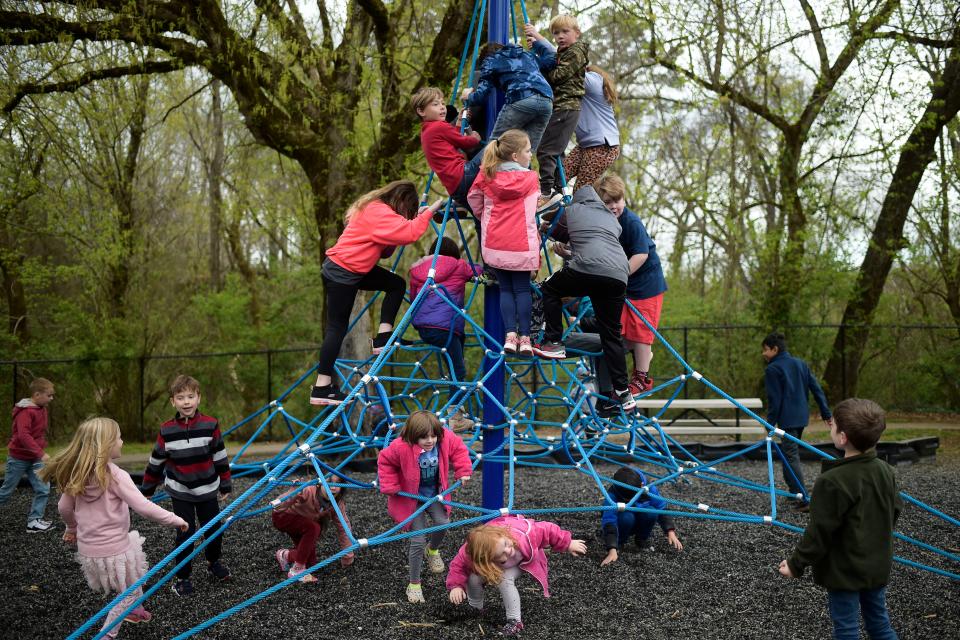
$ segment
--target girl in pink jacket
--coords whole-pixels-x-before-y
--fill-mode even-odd
[[[91,589],[101,590],[105,593],[124,591],[146,573],[148,566],[142,546],[145,539],[136,531],[130,531],[130,507],[145,517],[164,525],[186,531],[189,527],[183,519],[146,499],[134,484],[129,474],[110,461],[120,457],[123,443],[118,423],[110,418],[94,417],[81,424],[67,448],[53,459],[40,473],[46,481],[52,477],[63,493],[57,506],[66,526],[63,541],[77,546],[76,558]],[[123,611],[142,595],[142,589],[138,588],[108,612],[103,628],[110,626]],[[141,604],[126,615],[124,621],[136,623],[149,621],[152,616]],[[105,633],[107,638],[116,638],[121,622]]]
[[[537,174],[529,169],[532,154],[530,140],[524,131],[510,129],[488,144],[483,153],[480,173],[468,194],[468,203],[481,222],[481,252],[485,267],[495,273],[500,289],[500,304],[506,330],[503,352],[532,355],[530,332],[532,301],[530,275],[540,267],[539,237],[536,219],[537,201],[540,194]]]
[[[442,501],[440,494],[449,489],[451,466],[455,480],[465,483],[471,478],[472,466],[468,449],[456,434],[444,428],[435,414],[428,411],[420,410],[411,413],[397,438],[382,450],[378,458],[378,484],[380,491],[388,496],[388,514],[398,523],[406,522],[425,501],[429,505],[404,526],[403,530],[418,531],[425,528],[428,513],[434,526],[448,524],[451,507]],[[445,529],[431,533],[428,546],[426,535],[411,536],[408,554],[409,566],[409,582],[405,592],[410,603],[425,603],[421,585],[421,570],[425,555],[430,572],[442,573],[445,565],[439,554],[439,547],[445,535]],[[422,500],[399,495],[400,492],[420,496]]]
[[[584,540],[573,540],[570,532],[551,522],[540,522],[517,515],[497,518],[470,531],[466,543],[462,545],[450,566],[446,582],[450,601],[457,606],[466,599],[475,612],[481,610],[484,602],[483,585],[495,585],[499,588],[506,612],[507,622],[501,633],[506,636],[515,636],[522,630],[520,597],[515,582],[522,572],[528,573],[540,583],[545,597],[549,597],[548,570],[547,558],[544,549],[549,546],[555,552],[581,556],[587,552]]]
[[[319,357],[317,381],[312,389],[310,403],[314,405],[338,405],[346,399],[333,380],[334,366],[348,328],[352,309],[358,290],[385,292],[381,308],[379,330],[373,341],[373,354],[380,354],[393,331],[395,319],[403,300],[406,284],[402,277],[376,264],[378,260],[391,256],[396,246],[409,244],[418,240],[428,228],[433,214],[443,202],[439,201],[430,207],[419,207],[419,194],[411,181],[396,181],[362,196],[350,206],[345,217],[346,225],[336,244],[326,251],[321,273],[324,287],[326,314],[324,336]]]

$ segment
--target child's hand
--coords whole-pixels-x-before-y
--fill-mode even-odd
[[[461,587],[457,587],[450,591],[449,597],[450,602],[456,605],[462,604],[466,598],[466,593]]]
[[[460,100],[462,101],[466,101],[473,92],[473,88],[469,87],[468,87],[464,89],[463,89],[460,95]]]
[[[669,543],[675,550],[679,552],[683,550],[683,546],[681,542],[676,534],[674,530],[670,530],[667,534],[667,538]]]
[[[536,40],[543,40],[545,39],[531,23],[526,23],[524,26],[524,32],[528,39],[528,43],[531,43]]]
[[[785,577],[796,577],[792,573],[786,560],[782,560],[778,568],[780,574]]]
[[[482,140],[482,137],[478,132],[474,131],[470,131],[472,132],[468,135],[471,137],[478,141],[478,142]]]
[[[616,549],[610,549],[605,557],[601,562],[601,567],[609,565],[618,560],[618,553]]]
[[[179,522],[175,526],[178,530],[182,532],[186,532],[189,528],[188,524],[185,520],[181,518],[176,518]]]
[[[224,504],[228,502],[230,499],[231,494],[228,492],[226,493],[222,493],[218,494],[218,500],[220,504]]]
[[[71,532],[72,531],[65,531],[62,537],[63,542],[67,544],[72,546],[76,545],[77,536],[75,531]]]
[[[461,481],[461,486],[462,486],[466,485],[471,478],[471,477],[472,476],[469,475],[459,478],[460,483]]]
[[[582,556],[586,554],[587,548],[584,540],[577,539],[571,541],[568,551],[571,555],[578,556]]]
[[[445,199],[439,199],[428,206],[421,206],[419,209],[419,213],[421,214],[427,211],[434,213],[442,209],[446,201]]]

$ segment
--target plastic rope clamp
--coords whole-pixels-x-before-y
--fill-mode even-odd
[[[272,400],[269,405],[270,407],[274,407],[278,406],[278,401],[276,400]]]
[[[701,511],[705,512],[709,511],[710,507],[705,504],[701,503],[697,505],[697,509]]]
[[[483,456],[483,454],[481,453],[476,453],[476,457],[478,460],[482,460]]]
[[[766,515],[762,517],[765,524],[772,524],[773,520],[771,516]]]
[[[622,502],[618,502],[616,506],[619,513],[625,511],[626,505],[626,504]]]
[[[305,454],[306,453],[310,450],[310,445],[306,443],[304,443],[298,447],[298,449],[301,453]]]
[[[767,442],[772,442],[772,437],[769,435],[768,435],[763,439]]]
[[[361,382],[364,384],[368,384],[371,380],[371,376],[368,374],[364,374],[361,378]]]
[[[280,505],[281,503],[280,499],[278,498],[279,499],[275,499],[270,502],[271,506],[276,507]]]
[[[361,550],[367,549],[369,547],[369,543],[367,538],[361,538],[357,540],[358,545]]]
[[[504,507],[500,509],[499,512],[502,515],[500,516],[505,516],[509,515],[509,509],[505,507]]]
[[[785,431],[779,428],[777,428],[773,430],[774,435],[778,436],[782,438],[785,434]]]
[[[435,268],[430,268],[428,271],[427,277],[429,278],[433,278],[436,276],[436,272]]]
[[[694,379],[698,380],[698,381],[702,379],[703,375],[696,371],[693,371],[691,375]]]

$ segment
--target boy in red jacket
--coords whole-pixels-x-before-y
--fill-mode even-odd
[[[50,488],[49,483],[43,481],[36,475],[50,456],[44,452],[47,443],[45,438],[48,422],[47,406],[54,398],[54,385],[48,379],[36,378],[30,384],[31,397],[20,400],[14,407],[12,413],[13,419],[12,434],[8,446],[8,456],[3,484],[0,488],[0,504],[4,504],[8,501],[23,475],[26,474],[34,490],[34,496],[26,527],[28,533],[46,532],[52,528],[52,522],[42,519],[48,499]]]

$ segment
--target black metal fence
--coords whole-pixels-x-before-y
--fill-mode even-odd
[[[129,357],[0,361],[0,396],[14,402],[27,395],[28,382],[37,375],[53,380],[58,394],[51,407],[50,440],[64,440],[78,422],[93,413],[115,416],[123,427],[126,439],[152,440],[158,425],[172,414],[165,386],[176,373],[187,373],[201,381],[204,410],[218,417],[224,425],[234,424],[275,398],[315,363],[317,347]],[[862,363],[858,395],[873,398],[889,410],[912,411],[960,412],[960,331],[953,325],[874,325]],[[759,344],[768,331],[759,325],[703,325],[661,328],[662,335],[685,361],[715,384],[734,396],[763,396],[763,364]],[[785,328],[790,352],[807,360],[814,371],[823,373],[835,335],[848,329],[839,325],[796,325]],[[663,345],[655,345],[652,375],[660,381],[682,373],[682,367]],[[294,393],[284,404],[293,415],[310,416],[309,393]],[[684,395],[701,398],[710,392],[702,385],[690,380]],[[475,371],[480,359],[480,349],[467,349],[468,371]],[[0,424],[0,438],[5,444],[10,428],[9,419]],[[830,395],[836,398],[847,396],[846,388]]]

